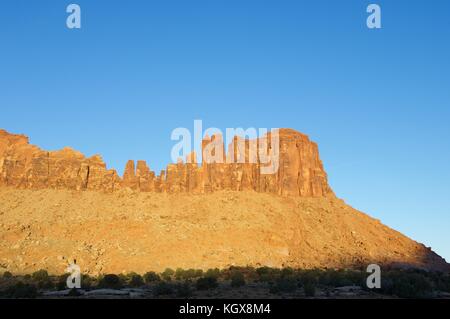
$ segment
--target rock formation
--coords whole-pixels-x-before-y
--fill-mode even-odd
[[[30,145],[26,136],[10,134],[3,130],[0,130],[0,185],[12,186],[17,188],[34,189],[50,188],[55,189],[88,190],[99,190],[111,192],[120,187],[121,180],[118,176],[116,170],[108,170],[101,157],[97,155],[89,158],[80,153],[68,148],[53,152],[44,151],[33,145]]]
[[[328,184],[326,174],[319,156],[317,144],[311,142],[307,136],[290,129],[280,129],[279,134],[279,169],[271,174],[262,174],[262,163],[259,145],[268,145],[266,141],[262,144],[261,139],[270,139],[264,136],[258,140],[242,140],[236,137],[226,152],[222,136],[204,137],[202,148],[202,163],[198,165],[195,153],[190,154],[184,164],[181,160],[176,164],[171,164],[158,176],[150,170],[145,161],[138,161],[136,166],[134,161],[128,161],[122,179],[114,169],[109,170],[99,155],[89,158],[67,147],[60,151],[48,152],[30,144],[26,136],[12,134],[0,129],[0,184],[25,189],[43,189],[96,190],[110,192],[125,188],[143,192],[192,193],[206,193],[223,190],[251,190],[259,192],[302,197],[321,197],[334,194]],[[208,156],[214,157],[213,161],[208,161]]]
[[[39,269],[46,269],[56,274],[65,272],[68,260],[76,259],[83,272],[90,274],[159,271],[169,268],[202,269],[234,266],[314,268],[345,268],[362,267],[372,263],[404,267],[416,267],[433,270],[449,271],[450,265],[430,249],[385,226],[381,222],[353,209],[334,196],[327,182],[327,177],[319,157],[317,145],[304,135],[289,129],[281,129],[277,146],[269,135],[257,141],[235,138],[226,151],[221,136],[204,137],[200,165],[195,153],[188,154],[186,161],[170,165],[157,176],[144,161],[128,161],[122,178],[113,170],[108,170],[100,156],[87,157],[69,148],[53,152],[44,151],[30,144],[27,137],[0,131],[0,187],[0,202],[0,272],[30,273]],[[264,174],[261,168],[268,163],[262,151],[279,150],[278,170],[273,174]]]

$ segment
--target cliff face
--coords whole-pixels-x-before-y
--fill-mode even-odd
[[[253,146],[260,147],[260,140],[252,141],[235,139],[226,152],[220,136],[208,137],[203,141],[202,164],[196,163],[196,154],[191,154],[185,163],[170,164],[159,176],[152,172],[145,161],[128,161],[122,179],[114,169],[108,169],[100,156],[87,157],[67,147],[60,151],[48,152],[30,144],[26,136],[12,134],[0,129],[0,184],[25,189],[44,189],[95,190],[112,192],[125,188],[143,192],[192,193],[207,193],[224,190],[243,191],[247,190],[284,195],[306,197],[322,197],[333,194],[328,184],[326,174],[319,156],[317,144],[311,142],[307,136],[290,129],[280,129],[279,134],[279,169],[270,174],[264,174],[262,160],[258,149],[254,155],[251,151]],[[224,149],[222,158],[219,162],[206,160],[208,149],[215,142],[217,149]],[[239,161],[239,156],[245,157],[245,162]],[[242,150],[239,145],[245,145]],[[254,161],[248,160],[253,156]]]
[[[317,145],[306,136],[292,130],[281,129],[277,147],[271,142],[256,147],[279,150],[277,170],[272,174],[263,174],[261,167],[268,163],[259,152],[251,152],[253,141],[234,139],[226,153],[221,136],[208,137],[203,141],[202,164],[198,164],[196,154],[191,153],[185,163],[172,164],[158,176],[142,161],[128,161],[122,178],[113,170],[108,170],[100,156],[87,157],[69,148],[54,152],[44,151],[30,144],[27,137],[0,131],[0,187],[0,198],[0,269],[27,274],[42,268],[58,274],[65,271],[68,260],[77,260],[84,273],[92,274],[158,270],[169,268],[226,268],[230,266],[259,266],[306,268],[353,268],[372,263],[448,271],[449,265],[430,249],[385,226],[381,222],[353,209],[334,196],[327,182],[327,177],[319,157]],[[218,146],[210,153],[211,144]],[[245,159],[244,163],[239,163],[238,158]],[[226,159],[228,163],[216,163]]]
[[[42,150],[34,145],[30,145],[27,137],[22,135],[16,135],[10,134],[3,130],[0,130],[0,185],[12,186],[19,188],[39,189],[46,188],[84,190],[96,190],[113,191],[120,183],[120,179],[115,170],[107,170],[105,165],[100,156],[94,156],[88,159],[82,154],[69,148],[65,148],[59,151],[50,152]]]

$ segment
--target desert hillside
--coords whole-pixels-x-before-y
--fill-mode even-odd
[[[100,156],[87,157],[69,148],[50,152],[30,144],[27,136],[12,134],[0,129],[0,271],[7,270],[16,273],[29,273],[42,268],[54,273],[63,273],[69,262],[76,260],[83,272],[88,274],[159,271],[169,268],[223,268],[231,266],[260,266],[306,268],[320,267],[352,268],[373,263],[441,270],[449,270],[448,264],[432,251],[347,205],[336,197],[328,184],[327,175],[320,159],[317,145],[305,135],[290,129],[280,129],[279,134],[279,169],[272,175],[261,174],[262,163],[259,156],[254,163],[207,163],[204,159],[209,145],[214,142],[220,150],[225,148],[221,136],[207,137],[203,140],[202,163],[197,163],[195,154],[190,155],[190,161],[170,165],[158,175],[151,171],[145,161],[129,161],[122,178],[112,169],[108,169]],[[232,143],[223,159],[250,158],[252,141],[244,140],[240,155]],[[257,147],[274,150],[274,142],[267,135],[267,143]]]
[[[59,190],[19,190],[4,186],[0,191],[0,267],[16,273],[27,273],[44,268],[54,273],[63,273],[68,262],[75,259],[85,273],[95,274],[102,273],[142,272],[172,268],[223,268],[232,265],[244,266],[301,267],[353,267],[370,263],[394,264],[439,269],[444,269],[448,266],[442,259],[425,247],[392,230],[366,215],[353,209],[334,197],[324,198],[286,198],[270,194],[228,191],[197,195],[146,193],[122,190],[113,194]]]

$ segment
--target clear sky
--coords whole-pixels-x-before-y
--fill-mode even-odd
[[[206,127],[290,127],[307,134],[318,143],[330,183],[338,196],[354,207],[382,220],[386,224],[425,244],[450,261],[450,0],[386,1],[337,0],[333,1],[238,0],[126,1],[74,0],[82,9],[82,30],[69,30],[66,26],[66,7],[71,1],[55,0],[2,0],[0,7],[0,128],[29,135],[32,143],[51,150],[71,146],[89,155],[100,153],[108,165],[122,172],[127,159],[145,159],[153,169],[160,170],[170,161],[170,150],[175,143],[169,139],[175,127],[193,128],[193,119],[202,119]],[[366,26],[366,6],[371,3],[380,4],[382,11],[382,30],[369,30]]]

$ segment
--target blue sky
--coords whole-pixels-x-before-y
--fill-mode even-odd
[[[277,0],[90,1],[72,0],[82,8],[82,30],[66,29],[66,7],[71,1],[53,0],[28,1],[20,0],[4,0],[0,5],[0,128],[29,135],[32,142],[46,149],[57,149],[69,145],[89,155],[100,153],[109,166],[122,171],[127,159],[145,159],[153,169],[160,170],[170,161],[170,151],[175,142],[170,140],[171,131],[177,127],[193,128],[193,119],[201,119],[207,127],[290,127],[307,134],[320,145],[321,156],[336,194],[354,207],[382,220],[386,224],[425,244],[450,260],[450,124],[450,2],[445,0],[426,1],[291,1]],[[366,26],[366,6],[374,2],[382,7],[382,30],[369,30]]]

